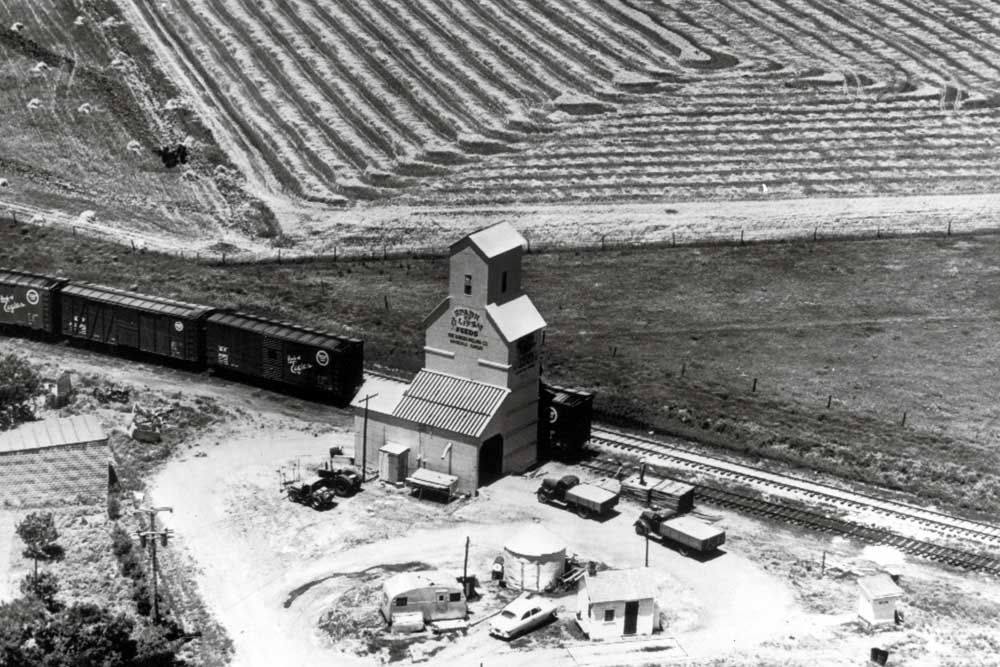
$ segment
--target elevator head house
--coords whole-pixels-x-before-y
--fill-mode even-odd
[[[545,322],[522,287],[522,259],[526,241],[509,223],[500,223],[470,234],[451,246],[449,293],[425,319],[425,365],[409,385],[369,376],[352,403],[356,410],[356,452],[363,451],[368,468],[379,467],[382,456],[393,456],[393,465],[407,465],[407,472],[423,467],[457,477],[459,493],[469,493],[507,473],[522,471],[536,463],[540,356]]]

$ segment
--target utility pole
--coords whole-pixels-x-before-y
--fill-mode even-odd
[[[649,537],[647,532],[644,537],[645,541],[645,566],[648,567],[649,565]]]
[[[138,508],[135,514],[146,514],[149,518],[149,529],[137,531],[142,547],[145,548],[148,540],[151,544],[152,584],[150,595],[151,599],[152,617],[154,623],[159,623],[159,613],[157,595],[158,566],[156,554],[157,546],[157,538],[161,540],[162,546],[166,547],[168,539],[173,533],[171,529],[157,530],[156,525],[156,514],[163,511],[173,512],[172,507]]]
[[[366,462],[367,440],[368,408],[369,400],[380,395],[377,393],[373,393],[365,396],[362,400],[364,401],[363,434],[362,462],[361,471],[361,484],[364,484],[366,473]]]

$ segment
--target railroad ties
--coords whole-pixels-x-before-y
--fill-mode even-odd
[[[860,509],[905,520],[954,538],[964,538],[983,544],[1000,545],[1000,528],[935,511],[833,488],[826,493],[821,485],[805,480],[768,473],[695,452],[689,447],[595,428],[591,441],[601,449],[643,459],[650,457],[690,471],[706,473],[723,482],[739,482],[792,491],[813,500],[823,501],[836,507]],[[694,487],[699,501],[821,532],[843,536],[868,544],[891,546],[906,554],[964,569],[1000,575],[1000,558],[989,554],[973,552],[904,535],[888,529],[847,520],[813,509],[794,506],[780,499],[762,497],[712,484],[678,480]],[[593,460],[583,465],[606,474],[614,474],[621,467],[619,462]],[[668,478],[668,468],[659,468],[649,460],[657,477]]]

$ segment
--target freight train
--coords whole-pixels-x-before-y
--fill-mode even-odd
[[[339,404],[347,404],[363,381],[363,341],[225,309],[189,303],[93,284],[0,268],[0,331],[18,334],[30,333],[89,344],[112,354],[133,355],[194,370],[209,369],[218,374]]]

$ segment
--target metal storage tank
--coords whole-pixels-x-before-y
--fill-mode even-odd
[[[544,528],[533,524],[525,528],[504,545],[504,567],[505,577],[508,587],[531,591],[543,591],[555,585],[564,572],[566,555],[565,545],[560,539]]]

